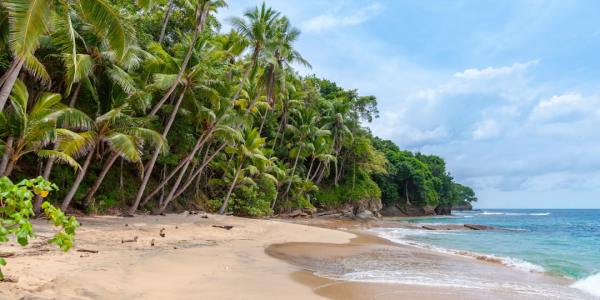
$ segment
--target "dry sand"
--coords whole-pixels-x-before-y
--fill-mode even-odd
[[[396,245],[373,236],[330,229],[321,227],[356,228],[356,223],[309,221],[322,227],[309,226],[280,221],[259,220],[213,215],[203,218],[199,215],[170,215],[166,216],[138,216],[134,218],[108,217],[87,217],[79,219],[83,226],[77,232],[76,245],[69,253],[63,253],[45,242],[52,233],[52,227],[39,220],[35,221],[39,237],[25,249],[9,245],[0,246],[0,253],[16,253],[3,268],[4,273],[18,282],[0,282],[0,299],[535,299],[505,291],[490,291],[438,288],[393,284],[356,283],[322,278],[307,271],[315,261],[365,253],[383,247],[392,247],[406,253],[407,261],[419,264],[436,264],[443,262],[458,271],[462,268],[479,268],[483,272],[544,283],[563,284],[560,280],[548,276],[524,274],[496,264],[436,253],[415,247]],[[230,231],[212,225],[234,225]],[[97,250],[98,253],[79,252],[81,250]],[[138,237],[136,242],[121,242]],[[163,227],[165,236],[159,236]]]
[[[17,252],[17,256],[8,258],[8,265],[2,269],[7,276],[17,277],[18,283],[0,283],[0,299],[267,299],[323,299],[304,285],[291,279],[290,274],[300,269],[282,261],[268,256],[264,251],[270,244],[295,241],[344,243],[354,236],[345,232],[280,222],[211,215],[206,220],[197,215],[169,215],[165,216],[140,216],[133,218],[107,217],[80,218],[82,226],[77,233],[75,246],[69,253],[62,253],[52,246],[46,245],[44,237],[50,236],[52,227],[36,220],[39,238],[24,251],[15,246],[1,247],[0,252]],[[212,225],[234,225],[231,230],[212,227]],[[98,254],[77,252],[81,249],[98,250]],[[122,239],[132,239],[138,237],[135,243],[122,243]],[[161,228],[165,228],[165,238],[159,235]],[[153,239],[155,246],[150,246]]]

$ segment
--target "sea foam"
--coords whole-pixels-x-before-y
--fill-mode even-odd
[[[379,236],[399,244],[408,245],[430,250],[442,253],[455,255],[496,263],[498,263],[511,268],[526,272],[542,273],[546,271],[543,267],[517,258],[498,256],[491,254],[484,254],[470,251],[450,249],[410,240],[406,239],[407,236],[420,236],[436,234],[453,234],[449,232],[421,230],[417,229],[391,228],[379,228],[370,230],[377,233]]]
[[[599,296],[600,298],[600,273],[596,274],[580,280],[570,286],[572,287],[584,291],[595,296]]]

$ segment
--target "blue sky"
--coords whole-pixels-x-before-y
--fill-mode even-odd
[[[486,1],[482,0],[460,1],[415,1],[273,0],[266,3],[286,15],[303,32],[296,47],[313,65],[313,70],[303,70],[335,81],[346,88],[357,88],[361,94],[377,96],[381,115],[379,119],[368,125],[376,135],[394,141],[403,148],[443,156],[446,160],[450,171],[457,180],[475,188],[480,200],[476,206],[482,208],[506,207],[521,208],[600,208],[600,19],[597,15],[600,5],[598,1]],[[218,15],[223,21],[263,2],[257,0],[233,0]]]

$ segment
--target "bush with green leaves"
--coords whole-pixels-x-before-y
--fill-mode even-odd
[[[35,237],[34,231],[30,219],[34,214],[32,201],[36,195],[45,198],[52,191],[57,190],[57,186],[45,180],[41,177],[23,180],[15,184],[7,177],[0,177],[0,243],[8,242],[10,237],[14,235],[18,243],[22,246],[28,245],[29,239]],[[80,225],[76,219],[72,216],[68,217],[60,210],[48,202],[43,202],[42,207],[43,215],[48,218],[53,225],[62,228],[47,242],[57,245],[62,250],[66,252],[73,246],[75,231]],[[0,257],[0,265],[6,265],[6,261]],[[0,269],[0,280],[5,279]]]

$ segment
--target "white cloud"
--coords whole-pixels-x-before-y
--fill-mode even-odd
[[[549,122],[565,120],[576,118],[587,112],[592,111],[597,104],[596,99],[590,98],[584,98],[580,93],[567,93],[565,94],[552,96],[550,99],[540,101],[535,107],[530,116],[530,120],[538,122]]]
[[[485,78],[487,79],[499,76],[513,74],[517,72],[521,72],[526,70],[532,66],[538,65],[538,60],[533,60],[528,62],[520,63],[515,63],[510,66],[505,66],[496,68],[490,67],[479,69],[474,68],[463,70],[465,71],[455,73],[453,76],[457,78],[472,79],[476,79]]]
[[[319,15],[304,21],[301,28],[305,31],[311,31],[316,32],[329,30],[338,28],[358,25],[367,21],[382,11],[382,6],[378,3],[374,3],[365,7],[361,7],[351,14],[347,15],[342,15],[338,13],[328,13]]]
[[[477,124],[477,128],[472,132],[473,139],[478,140],[493,138],[499,136],[501,129],[498,123],[492,119],[488,119],[481,122]]]

